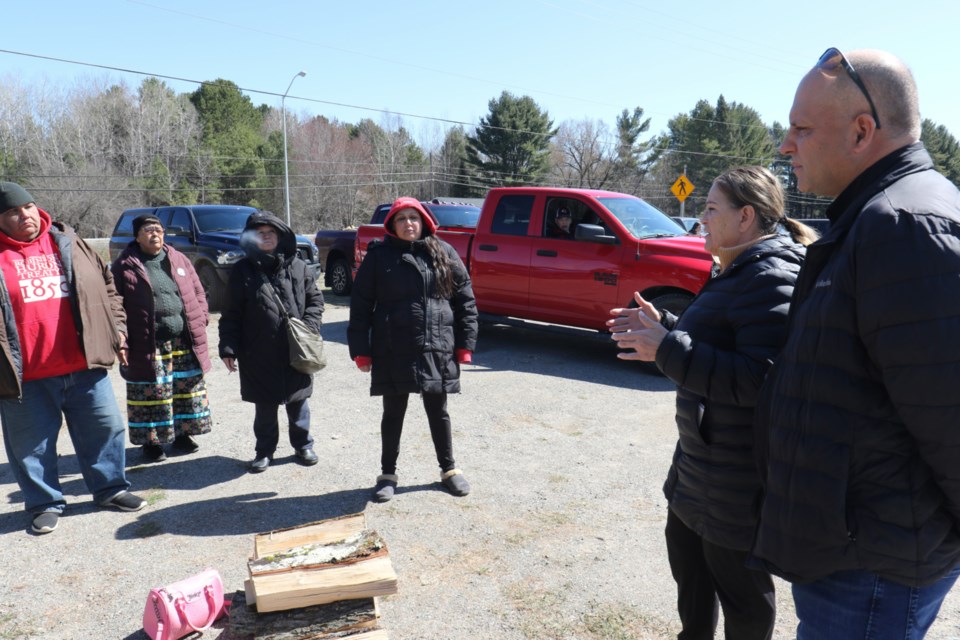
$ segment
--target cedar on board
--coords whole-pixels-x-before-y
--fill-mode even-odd
[[[334,542],[356,534],[365,529],[365,514],[359,513],[272,531],[255,535],[254,543],[254,559],[259,559],[283,550],[312,543],[321,543]]]
[[[255,599],[258,612],[271,612],[322,604],[347,599],[367,598],[397,593],[397,580],[385,543],[376,532],[364,529],[365,516],[361,513],[256,535],[255,554],[248,564],[250,574],[249,597]]]

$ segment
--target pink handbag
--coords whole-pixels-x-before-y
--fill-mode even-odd
[[[152,640],[176,640],[195,631],[201,632],[207,629],[226,612],[222,580],[216,569],[208,568],[200,573],[165,587],[152,589],[148,596],[143,616],[143,629]]]

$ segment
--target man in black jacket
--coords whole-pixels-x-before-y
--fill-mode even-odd
[[[919,138],[920,122],[916,85],[909,70],[898,58],[881,51],[842,52],[831,48],[801,81],[790,114],[790,128],[780,150],[790,156],[800,190],[834,198],[826,212],[832,223],[824,238],[809,247],[793,296],[788,343],[769,374],[755,414],[765,491],[753,554],[767,569],[791,581],[799,621],[798,638],[923,638],[960,571],[960,254],[960,191],[935,170]]]

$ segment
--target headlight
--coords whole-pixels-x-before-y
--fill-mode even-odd
[[[231,250],[227,251],[219,250],[217,256],[217,262],[222,265],[230,265],[235,263],[246,256],[244,250]]]

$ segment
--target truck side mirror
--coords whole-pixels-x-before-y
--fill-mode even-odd
[[[601,225],[586,224],[582,223],[576,226],[574,236],[576,241],[583,241],[604,244],[615,244],[617,240],[616,236],[610,235],[605,235],[605,230]]]

